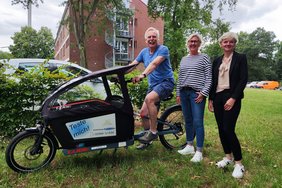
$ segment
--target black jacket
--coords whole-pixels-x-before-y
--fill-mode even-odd
[[[244,96],[243,91],[247,83],[248,79],[248,74],[247,59],[245,54],[241,54],[234,51],[233,56],[231,62],[229,74],[230,89],[231,93],[231,97],[237,100],[238,99],[242,99]],[[214,99],[216,93],[216,89],[218,84],[218,80],[219,68],[222,62],[223,56],[223,55],[214,60],[212,67],[212,86],[209,95],[209,99],[212,100]]]

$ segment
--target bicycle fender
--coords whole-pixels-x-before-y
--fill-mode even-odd
[[[55,136],[51,133],[49,129],[46,129],[44,134],[49,136],[51,138],[54,143],[57,149],[58,147],[59,149],[59,145],[57,140]],[[25,131],[30,132],[34,132],[39,133],[39,129],[36,127],[29,127],[31,128],[26,128]]]
[[[34,132],[38,132],[40,131],[36,128],[38,127],[31,127],[29,128],[25,128],[26,131]]]

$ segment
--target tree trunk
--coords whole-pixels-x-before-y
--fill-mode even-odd
[[[79,49],[80,59],[80,63],[79,61],[80,66],[87,68],[88,68],[86,56],[86,52],[85,48],[84,43],[80,44],[79,45]]]

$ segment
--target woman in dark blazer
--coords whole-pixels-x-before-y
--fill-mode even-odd
[[[236,122],[240,112],[241,106],[241,100],[244,96],[243,91],[247,83],[248,77],[247,59],[245,54],[236,53],[235,48],[238,41],[238,36],[232,32],[227,32],[222,35],[219,40],[220,47],[223,49],[223,55],[219,57],[213,62],[212,75],[212,87],[210,91],[208,108],[212,112],[214,112],[215,117],[218,127],[220,139],[226,156],[220,161],[215,164],[220,168],[223,168],[235,161],[234,169],[232,175],[234,178],[242,178],[244,174],[244,167],[242,164],[242,155],[240,143],[235,132]]]

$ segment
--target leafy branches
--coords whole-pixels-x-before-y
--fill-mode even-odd
[[[66,2],[70,9],[70,16],[66,18],[65,23],[69,24],[71,30],[74,34],[76,40],[76,44],[79,50],[80,58],[80,66],[87,67],[86,49],[86,45],[87,37],[92,34],[99,34],[98,31],[100,30],[104,30],[108,24],[107,23],[107,16],[106,16],[108,12],[113,12],[115,15],[115,10],[119,10],[121,12],[126,12],[125,6],[122,1],[118,0],[93,0],[89,1],[79,0],[69,0]],[[93,30],[94,25],[96,30]]]
[[[212,19],[212,10],[216,5],[216,1],[212,0],[177,0],[173,1],[167,0],[148,0],[149,15],[155,18],[162,17],[165,22],[165,44],[169,47],[170,51],[172,64],[174,69],[178,67],[179,62],[182,56],[186,55],[185,38],[193,32],[198,32],[204,34],[207,32],[207,25],[211,23]],[[223,4],[227,4],[231,7],[235,7],[237,0],[221,0],[218,6],[222,8]]]
[[[28,9],[29,5],[32,4],[36,6],[37,7],[39,6],[39,2],[43,3],[43,0],[12,0],[12,5],[18,4],[22,4],[24,8],[24,9]]]
[[[16,32],[11,38],[13,39],[14,45],[10,45],[9,48],[10,51],[15,58],[45,58],[43,59],[49,58],[53,58],[54,54],[54,40],[52,35],[51,30],[46,27],[41,27],[41,28],[38,32],[34,29],[30,27],[26,26],[22,27],[20,32]]]

